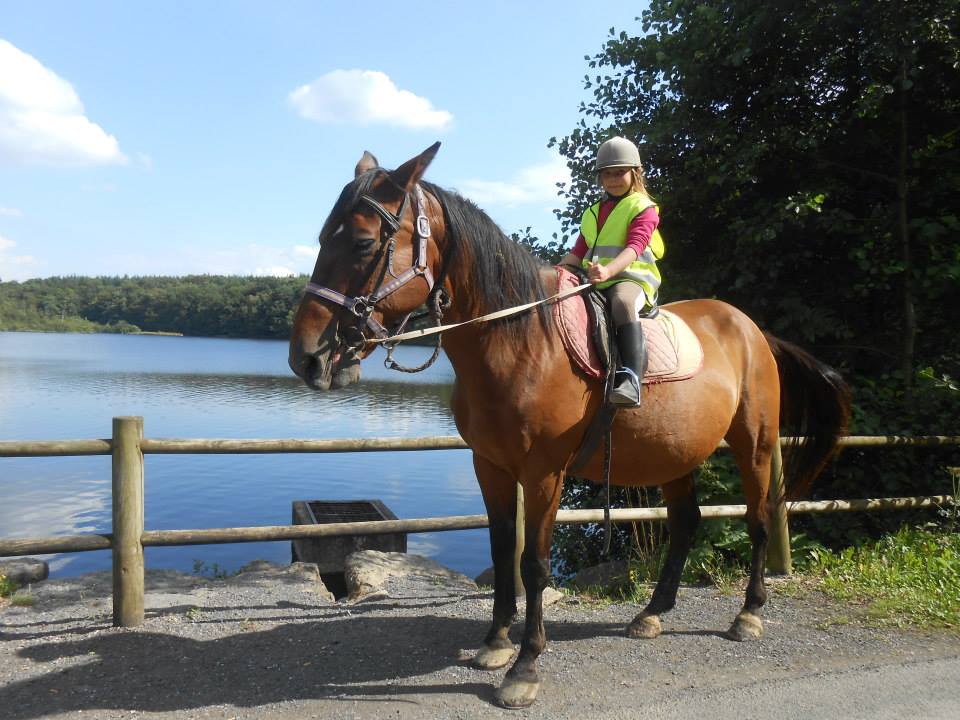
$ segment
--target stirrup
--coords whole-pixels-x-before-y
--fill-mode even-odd
[[[632,369],[625,367],[617,369],[614,380],[614,387],[610,393],[609,400],[612,404],[623,407],[636,407],[640,405],[640,382],[638,377]]]

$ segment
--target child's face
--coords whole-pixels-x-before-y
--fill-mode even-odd
[[[628,167],[612,167],[601,170],[599,174],[599,179],[600,183],[606,192],[613,196],[622,196],[631,190],[633,182],[632,168]]]

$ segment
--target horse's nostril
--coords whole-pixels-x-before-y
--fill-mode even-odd
[[[294,374],[303,379],[308,380],[314,372],[317,364],[317,360],[313,355],[306,353],[296,354],[292,353],[288,359],[288,364]]]

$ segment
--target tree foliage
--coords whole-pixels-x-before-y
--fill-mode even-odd
[[[555,142],[575,173],[560,220],[569,232],[595,193],[590,161],[600,141],[617,132],[637,141],[646,160],[650,189],[661,203],[668,253],[664,261],[665,297],[712,296],[731,301],[773,332],[810,344],[833,347],[832,360],[854,370],[884,369],[905,350],[904,333],[915,333],[906,316],[908,304],[917,309],[917,365],[955,362],[960,346],[952,332],[960,275],[960,231],[955,202],[960,183],[957,129],[960,118],[960,49],[957,4],[948,0],[835,0],[824,2],[654,0],[642,18],[642,36],[613,31],[602,52],[588,60],[592,73],[584,78],[595,98],[581,108],[583,117],[571,134]],[[902,180],[906,194],[907,242],[898,231],[898,183]],[[907,156],[901,162],[901,134]]]
[[[960,227],[956,199],[960,194],[960,7],[952,0],[830,0],[804,4],[783,0],[652,0],[640,20],[639,32],[613,29],[600,52],[588,60],[584,83],[594,97],[581,106],[581,118],[569,135],[550,140],[568,160],[573,181],[561,191],[568,204],[557,213],[566,239],[575,233],[582,212],[599,194],[591,164],[599,143],[618,133],[640,145],[650,192],[660,203],[667,253],[662,263],[664,300],[712,296],[739,306],[763,328],[804,345],[821,358],[840,367],[854,388],[855,410],[851,432],[867,434],[955,434],[958,393],[950,377],[957,378],[960,338],[955,331],[960,294]],[[957,453],[860,450],[845,453],[815,488],[822,497],[848,497],[949,492],[946,465],[958,463]],[[827,544],[840,544],[888,530],[919,515],[895,514],[797,519],[791,523]],[[740,502],[739,479],[728,462],[714,460],[707,483],[700,473],[701,502]],[[706,533],[714,548],[744,550],[742,526],[727,523]],[[569,554],[560,540],[563,561],[583,554],[582,539],[569,540]],[[565,492],[565,504],[589,492],[573,482]]]
[[[196,336],[263,338],[289,338],[293,317],[306,279],[302,277],[281,278],[198,275],[181,277],[64,277],[0,283],[0,330],[135,331],[164,331]]]

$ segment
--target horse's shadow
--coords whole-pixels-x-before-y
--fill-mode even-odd
[[[399,701],[403,695],[442,693],[473,696],[491,703],[498,675],[472,671],[460,682],[425,684],[403,681],[467,663],[460,657],[464,648],[476,648],[487,628],[487,622],[427,615],[413,618],[384,617],[362,614],[329,618],[319,622],[288,622],[267,630],[242,632],[228,637],[200,640],[153,632],[116,631],[94,637],[46,642],[19,650],[18,657],[42,664],[69,657],[90,657],[84,665],[53,666],[44,674],[0,687],[0,706],[9,720],[24,720],[73,711],[122,710],[145,712],[180,711],[215,705],[254,707],[277,702],[329,698],[393,697]],[[561,623],[553,628],[554,640],[561,642],[622,633],[622,627],[606,623]]]

